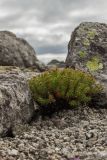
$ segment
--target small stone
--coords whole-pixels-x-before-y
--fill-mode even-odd
[[[60,151],[60,148],[57,148],[56,146],[55,151]]]
[[[86,140],[87,140],[91,138],[92,138],[93,134],[94,133],[89,132],[85,134],[86,136]]]
[[[13,150],[9,150],[7,151],[10,156],[17,156],[18,155],[18,151],[15,149],[11,149]]]
[[[107,158],[107,151],[102,151],[97,154],[102,158]]]

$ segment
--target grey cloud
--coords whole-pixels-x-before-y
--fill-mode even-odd
[[[0,30],[9,30],[15,32],[17,35],[22,37],[28,40],[30,44],[34,47],[38,54],[45,54],[49,53],[58,54],[64,53],[67,54],[67,44],[69,40],[71,33],[76,26],[83,21],[93,21],[106,22],[106,18],[107,10],[106,11],[107,2],[104,0],[51,0],[1,0],[0,3]]]
[[[38,48],[37,53],[43,54],[50,53],[59,54],[66,53],[66,45],[65,44],[63,45],[64,44],[58,45],[54,45],[56,44],[52,45],[48,45],[50,46],[46,45],[47,46],[40,46],[42,47]]]

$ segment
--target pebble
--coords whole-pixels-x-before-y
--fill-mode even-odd
[[[17,156],[18,155],[18,151],[15,149],[11,149],[13,150],[8,149],[7,152],[10,156]]]
[[[55,160],[69,160],[73,158],[78,157],[79,160],[107,160],[107,142],[106,144],[107,138],[107,109],[106,109],[101,112],[97,110],[89,108],[85,109],[83,109],[82,112],[78,110],[70,110],[57,113],[54,114],[52,118],[47,118],[43,120],[41,119],[35,121],[30,125],[28,127],[28,132],[26,129],[23,133],[19,134],[14,138],[0,138],[0,160]],[[56,125],[56,122],[61,123],[62,118],[64,122],[60,125]],[[55,124],[54,122],[55,119]]]

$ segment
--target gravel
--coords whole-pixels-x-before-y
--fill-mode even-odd
[[[21,130],[19,130],[17,136],[13,138],[0,138],[0,160],[107,160],[107,109],[99,109],[84,107],[86,108],[82,108],[71,110],[64,110],[54,114],[51,118],[47,117],[41,118],[43,117],[40,117],[34,121],[29,125],[26,125],[22,126]]]

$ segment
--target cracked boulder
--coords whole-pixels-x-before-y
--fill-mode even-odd
[[[7,73],[1,73],[0,76],[0,136],[12,136],[13,132],[15,134],[17,134],[17,130],[18,126],[28,123],[31,119],[36,109],[36,104],[34,105],[29,88],[26,76],[21,72],[19,73],[9,73],[5,72]]]

